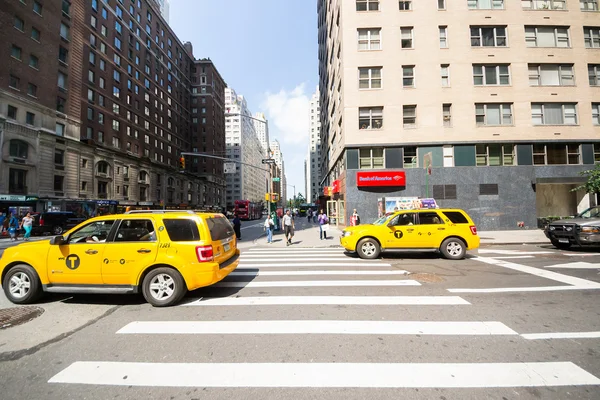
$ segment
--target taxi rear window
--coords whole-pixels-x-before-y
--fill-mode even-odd
[[[164,219],[163,222],[168,234],[171,241],[175,242],[200,241],[200,235],[197,226],[196,221],[191,219]]]
[[[226,239],[234,235],[234,231],[232,226],[226,218],[222,217],[217,217],[213,218],[207,218],[206,221],[208,227],[213,241],[218,241]]]
[[[460,212],[454,211],[444,211],[443,213],[451,222],[455,224],[468,223],[468,221],[466,217]]]

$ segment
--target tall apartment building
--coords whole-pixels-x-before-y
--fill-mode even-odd
[[[170,0],[150,0],[153,1],[158,5],[158,9],[160,13],[163,17],[166,22],[169,23],[170,5]]]
[[[280,178],[278,185],[274,185],[274,192],[279,194],[280,201],[277,204],[285,206],[287,203],[287,182],[285,172],[285,165],[283,155],[280,144],[278,140],[272,140],[270,143],[270,147],[273,159],[275,160],[276,170],[275,176]]]
[[[254,113],[253,121],[254,127],[261,145],[264,157],[266,158],[270,158],[269,140],[269,130],[268,121],[266,118],[265,114],[261,112]],[[273,173],[272,168],[270,172],[264,172],[265,180],[264,193],[269,193],[271,189],[269,181],[270,177]],[[271,165],[265,165],[265,168],[268,169],[273,167]]]
[[[236,93],[234,89],[227,87],[225,91],[226,123],[226,150],[227,157],[245,164],[237,164],[235,173],[226,174],[227,184],[226,203],[229,208],[233,207],[235,200],[249,200],[255,202],[264,202],[265,188],[265,173],[261,161],[264,157],[263,147],[256,133],[253,117],[243,96]],[[260,168],[254,168],[250,165],[256,166]]]
[[[319,90],[317,89],[310,101],[308,118],[310,119],[309,128],[309,140],[308,153],[306,161],[306,193],[306,198],[308,203],[317,202],[321,192],[320,187],[320,183],[321,179],[320,170],[321,159],[320,155],[321,147],[321,132],[320,109]]]
[[[63,209],[72,210],[87,214],[118,211],[127,206],[210,208],[220,210],[225,186],[222,163],[211,160],[188,160],[187,172],[179,169],[180,153],[200,148],[224,154],[224,82],[209,60],[194,60],[190,44],[182,44],[157,11],[154,3],[143,0],[69,2],[43,2],[34,0],[25,2],[3,2],[0,8],[0,41],[6,44],[0,51],[0,97],[0,208]],[[206,106],[206,119],[200,119],[203,111],[196,116],[194,109]]]
[[[461,207],[471,214],[480,229],[514,229],[520,220],[530,227],[536,227],[536,218],[551,215],[571,215],[596,200],[581,191],[571,192],[572,188],[586,179],[579,174],[600,161],[600,17],[598,0],[513,1],[507,0],[400,1],[396,0],[318,0],[319,67],[321,102],[323,181],[331,190],[330,205],[340,210],[357,208],[365,221],[378,217],[380,199],[398,196],[434,197],[441,207]],[[339,221],[344,224],[349,215],[341,213]]]

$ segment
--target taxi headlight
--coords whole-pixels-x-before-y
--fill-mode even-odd
[[[594,226],[586,226],[581,228],[581,232],[584,233],[600,233],[600,227]]]
[[[346,237],[352,235],[352,232],[350,231],[343,231],[342,233],[342,237]]]

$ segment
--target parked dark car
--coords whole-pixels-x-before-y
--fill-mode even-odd
[[[59,235],[86,220],[86,218],[78,217],[75,213],[66,211],[61,211],[57,212],[51,212],[33,213],[32,215],[34,219],[32,230],[32,234],[37,235],[51,234],[55,235]]]
[[[564,219],[551,222],[544,231],[546,235],[554,246],[560,249],[565,249],[574,246],[600,246],[600,205],[586,210],[571,219]]]

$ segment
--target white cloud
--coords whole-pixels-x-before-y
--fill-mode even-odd
[[[310,97],[305,93],[305,85],[302,83],[289,92],[283,89],[276,93],[267,92],[264,100],[261,105],[261,109],[265,112],[269,121],[270,136],[277,139],[282,143],[294,144],[307,143],[308,136],[309,122],[308,118]]]

